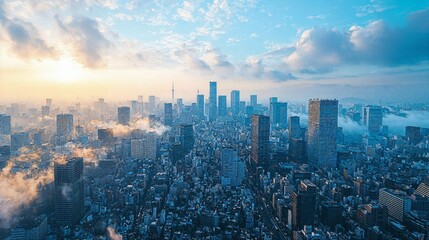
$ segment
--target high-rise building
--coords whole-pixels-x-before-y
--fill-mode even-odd
[[[142,160],[143,159],[147,159],[154,160],[156,159],[157,149],[157,142],[155,133],[149,133],[142,138],[140,139],[132,139],[131,142],[131,158]]]
[[[118,108],[118,123],[124,125],[129,125],[130,121],[130,108],[125,106]]]
[[[287,103],[285,102],[271,102],[270,105],[270,116],[271,124],[278,125],[278,126],[283,128],[287,127],[287,120],[288,122],[287,113]]]
[[[237,151],[236,151],[231,148],[224,148],[221,152],[221,182],[223,186],[235,186],[240,185],[244,177],[244,163],[238,156]]]
[[[132,100],[131,103],[131,114],[134,115],[137,113],[138,113],[138,107],[137,100]]]
[[[48,107],[52,107],[52,99],[48,98],[46,100],[46,104]]]
[[[51,115],[50,114],[50,110],[49,106],[42,106],[42,110],[41,111],[42,117],[47,116]]]
[[[420,127],[412,126],[406,126],[405,130],[405,134],[406,140],[407,140],[412,144],[417,144],[420,142],[421,138]]]
[[[182,115],[183,111],[184,103],[183,105],[183,100],[182,98],[178,98],[176,102],[176,109],[177,115],[180,115],[178,116]]]
[[[215,121],[217,117],[217,82],[210,82],[210,86],[209,103],[209,121]]]
[[[278,101],[278,97],[270,97],[269,100],[270,103],[277,103]]]
[[[288,133],[289,141],[292,139],[297,139],[301,138],[301,134],[300,117],[298,116],[291,116],[289,117],[288,128]]]
[[[149,114],[155,114],[156,106],[156,100],[155,96],[149,96]]]
[[[30,144],[30,140],[29,133],[27,132],[19,132],[21,133],[17,133],[11,134],[11,143],[10,150],[11,152],[15,152],[19,150],[22,147],[28,146]]]
[[[362,112],[362,119],[363,125],[367,126],[367,128],[370,134],[377,134],[380,132],[380,128],[382,125],[382,117],[383,113],[382,112],[382,108],[379,106],[364,106]]]
[[[173,124],[173,112],[172,103],[165,103],[164,106],[164,124],[171,127]]]
[[[338,100],[310,100],[309,103],[308,136],[308,140],[307,147],[308,161],[312,166],[322,168],[335,168],[337,160],[336,143],[338,120]]]
[[[389,216],[392,217],[397,220],[403,222],[404,219],[406,214],[408,214],[411,210],[412,201],[411,200],[406,194],[405,192],[397,191],[395,191],[391,189],[385,188],[383,188],[379,190],[379,203],[382,205],[387,207]]]
[[[356,211],[356,219],[360,226],[366,229],[370,227],[376,226],[383,227],[387,226],[388,218],[388,210],[385,206],[377,204],[366,204],[360,208]]]
[[[218,98],[218,114],[216,114],[220,117],[228,116],[227,115],[227,97],[224,95],[219,95]]]
[[[9,135],[11,134],[11,117],[9,115],[1,114],[0,115],[0,134],[4,134]]]
[[[252,115],[251,130],[252,128],[251,156],[253,163],[257,166],[261,166],[267,168],[269,164],[269,156],[270,148],[269,144],[270,128],[270,120],[268,116],[258,115]]]
[[[206,118],[205,117],[204,109],[205,109],[204,95],[202,94],[198,94],[197,97],[197,115],[202,119]]]
[[[250,95],[250,106],[255,107],[257,106],[257,95]]]
[[[233,117],[234,117],[238,116],[240,109],[240,91],[238,90],[234,90],[232,91],[231,92],[231,112]]]
[[[344,209],[341,205],[335,202],[323,202],[321,205],[321,223],[327,226],[331,227],[332,230],[337,224],[341,224],[343,223],[343,219],[342,214]]]
[[[55,212],[56,224],[60,226],[73,226],[79,222],[84,215],[85,211],[84,204],[84,194],[83,171],[83,158],[79,157],[68,159],[64,162],[55,162],[54,167],[55,198]]]
[[[185,155],[187,154],[193,149],[194,145],[194,134],[193,125],[191,124],[181,124],[180,127],[179,132],[180,130],[180,137],[181,143],[183,150],[183,154]]]
[[[57,128],[57,135],[60,136],[66,136],[70,135],[73,131],[74,130],[73,119],[73,115],[71,114],[58,114],[57,116],[57,120],[56,124]]]
[[[102,142],[104,144],[110,144],[114,142],[115,140],[113,130],[112,128],[108,128],[104,129],[98,129],[97,134],[98,132],[98,140]]]
[[[289,142],[289,147],[288,152],[289,156],[289,160],[294,161],[292,162],[305,163],[306,161],[306,143],[305,141],[301,139],[291,138]]]
[[[301,230],[305,225],[312,226],[314,225],[315,216],[316,200],[316,187],[313,183],[308,180],[302,180],[299,185],[297,191],[293,191],[291,195],[292,211],[292,224],[294,230]]]

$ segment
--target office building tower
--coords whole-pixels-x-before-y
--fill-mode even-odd
[[[277,125],[282,128],[286,128],[288,119],[287,116],[287,103],[285,102],[271,102],[270,105],[270,118],[271,124],[276,125]]]
[[[156,100],[155,96],[150,96],[148,97],[149,109],[149,114],[155,114],[156,106]]]
[[[164,124],[171,127],[173,124],[173,110],[172,103],[165,103],[164,106]]]
[[[73,115],[69,114],[58,114],[56,120],[57,120],[56,124],[57,130],[57,132],[56,132],[58,136],[67,136],[71,134],[73,132],[74,128],[73,119]]]
[[[83,158],[79,157],[74,157],[76,158],[67,159],[66,162],[55,162],[54,167],[55,204],[55,223],[60,226],[73,226],[78,223],[85,214],[84,201],[83,165]]]
[[[255,107],[257,106],[257,95],[250,95],[250,106]]]
[[[224,117],[227,116],[227,97],[224,95],[219,95],[218,98],[218,114],[216,114],[220,117]]]
[[[289,150],[288,148],[289,160],[290,160],[294,162],[301,163],[306,163],[306,144],[305,140],[293,138],[292,137],[289,141]]]
[[[187,154],[193,149],[194,145],[194,134],[193,125],[191,124],[181,124],[179,130],[180,134],[180,138],[183,151],[184,156],[185,155]]]
[[[204,95],[202,94],[198,94],[197,97],[197,115],[200,119],[204,119],[205,118],[205,114],[204,110],[205,108]]]
[[[308,180],[304,180],[300,182],[297,190],[292,192],[291,196],[292,210],[292,225],[294,230],[301,230],[305,225],[312,226],[314,225],[315,216],[316,200],[316,187],[313,183]]]
[[[138,112],[137,103],[137,101],[136,100],[132,100],[131,103],[131,114],[134,115]]]
[[[11,133],[11,116],[3,114],[0,114],[0,134],[10,135]]]
[[[383,188],[379,190],[379,203],[382,205],[387,207],[389,216],[401,222],[403,222],[405,217],[411,210],[412,201],[411,200],[406,194],[405,192],[397,191],[391,189],[385,188]]]
[[[270,97],[269,100],[270,103],[277,103],[278,101],[278,97]]]
[[[138,98],[137,106],[137,110],[139,114],[143,114],[144,112],[144,105],[143,96],[141,95],[139,95]]]
[[[289,117],[288,128],[288,133],[289,141],[292,139],[297,139],[301,138],[301,134],[300,117],[298,116],[291,116]]]
[[[142,160],[145,159],[156,160],[157,148],[157,143],[156,134],[154,133],[149,133],[146,135],[142,137],[144,138],[138,139],[132,139],[131,142],[131,158]]]
[[[268,116],[258,115],[253,115],[251,125],[252,132],[251,143],[251,156],[254,166],[261,166],[267,168],[269,164],[269,158],[270,148],[269,144],[270,128],[270,121]]]
[[[108,128],[104,129],[98,129],[97,134],[98,132],[98,140],[103,144],[107,145],[113,143],[116,139],[114,137],[113,129],[111,128]]]
[[[240,101],[239,104],[239,113],[245,113],[246,109],[246,102],[244,101]]]
[[[233,117],[234,117],[238,116],[240,109],[240,91],[238,90],[234,90],[232,91],[231,92],[231,112]]]
[[[371,134],[377,135],[380,131],[380,129],[382,125],[382,108],[379,106],[364,106],[362,112],[362,121],[363,125],[367,126],[368,132]]]
[[[49,106],[42,106],[41,113],[42,117],[49,116],[50,114],[50,110]]]
[[[360,226],[365,229],[375,226],[383,227],[387,226],[388,218],[388,211],[387,207],[379,204],[375,204],[371,203],[372,204],[366,204],[359,208],[356,212],[356,219]]]
[[[244,163],[238,156],[237,151],[236,151],[231,148],[224,148],[221,152],[221,182],[223,186],[239,186],[244,178]]]
[[[209,103],[209,121],[215,121],[217,117],[217,82],[210,82],[210,86]]]
[[[421,140],[421,138],[420,127],[412,126],[406,126],[405,130],[405,134],[406,140],[410,142],[412,144],[418,144]]]
[[[48,107],[52,107],[52,99],[48,98],[46,100],[46,104]]]
[[[10,150],[11,152],[15,152],[19,150],[22,147],[29,146],[30,142],[29,132],[21,132],[19,133],[15,133],[11,135],[11,143]]]
[[[178,98],[177,100],[176,107],[176,111],[178,116],[180,116],[183,112],[183,106],[184,108],[183,100],[182,98]]]
[[[130,108],[125,106],[118,108],[118,123],[124,125],[129,125],[130,121]]]
[[[337,160],[336,143],[338,120],[338,100],[309,100],[309,110],[307,152],[309,164],[315,167],[322,168],[335,168]]]
[[[330,227],[332,230],[338,224],[342,224],[343,222],[343,218],[342,214],[344,209],[343,208],[340,204],[333,202],[323,202],[321,205],[321,223],[325,225]]]

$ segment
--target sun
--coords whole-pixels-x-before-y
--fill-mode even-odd
[[[84,70],[82,66],[71,59],[69,58],[66,58],[53,62],[51,68],[52,66],[49,76],[53,81],[63,83],[72,83],[81,80],[83,76]]]

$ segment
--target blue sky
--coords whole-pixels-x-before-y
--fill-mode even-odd
[[[358,97],[372,100],[429,101],[426,92],[429,88],[428,78],[429,42],[429,0],[393,1],[370,0],[366,1],[337,0],[301,1],[216,0],[212,1],[120,1],[110,0],[14,1],[0,0],[0,69],[6,77],[19,84],[20,89],[41,87],[49,81],[49,92],[68,84],[75,92],[64,94],[76,97],[80,88],[92,88],[103,83],[103,91],[96,90],[97,95],[111,94],[109,89],[119,86],[124,80],[117,80],[125,75],[129,83],[148,88],[144,94],[154,91],[161,97],[166,97],[171,81],[177,81],[177,92],[187,96],[199,89],[206,90],[208,81],[219,81],[225,92],[235,88],[242,89],[244,95],[256,92],[265,97],[278,95],[285,100],[301,100],[312,97]],[[64,68],[62,72],[71,72],[64,77],[67,81],[49,79],[57,76],[58,68]],[[40,79],[29,78],[26,74],[36,71],[50,72],[53,67],[52,74],[36,74]],[[18,90],[1,78],[0,83],[9,92]],[[131,88],[130,94],[140,94]]]

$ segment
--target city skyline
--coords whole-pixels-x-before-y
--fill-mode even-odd
[[[265,99],[273,95],[284,96],[286,101],[305,101],[311,98],[360,98],[375,102],[380,100],[400,102],[412,101],[427,102],[429,49],[427,42],[429,31],[427,25],[421,24],[429,16],[428,1],[414,1],[407,3],[400,1],[312,1],[312,9],[306,9],[307,1],[281,2],[244,1],[230,2],[223,0],[212,1],[155,2],[89,1],[66,2],[13,1],[1,0],[0,5],[0,43],[0,101],[5,102],[40,100],[47,96],[63,101],[90,101],[103,97],[113,101],[126,100],[129,95],[155,95],[165,99],[170,99],[171,81],[175,80],[175,94],[189,100],[199,91],[208,97],[207,81],[218,81],[222,86],[217,95],[228,95],[231,90],[240,89],[242,97],[256,93]]]
[[[179,240],[183,239],[346,240],[429,240],[429,0],[294,0],[284,1],[240,0],[0,0],[0,240],[92,239],[96,240],[149,239]]]

